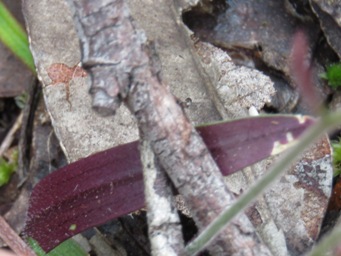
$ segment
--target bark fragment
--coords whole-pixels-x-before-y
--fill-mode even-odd
[[[141,161],[143,166],[144,180],[145,201],[147,210],[149,237],[151,243],[152,255],[164,255],[173,256],[179,255],[183,252],[184,246],[182,235],[180,220],[175,205],[170,182],[164,171],[160,170],[160,166],[158,164],[149,142],[143,140],[140,146],[141,154]]]

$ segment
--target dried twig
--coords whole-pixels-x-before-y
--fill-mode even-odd
[[[13,142],[15,133],[20,129],[22,122],[23,116],[23,112],[21,112],[19,116],[17,118],[14,124],[10,130],[7,134],[2,143],[0,147],[0,157],[8,150],[12,143]]]
[[[158,164],[154,154],[148,141],[143,140],[140,146],[141,154],[141,161],[143,166],[144,186],[147,211],[149,236],[152,250],[152,255],[179,255],[184,249],[184,242],[182,237],[182,233],[180,221],[176,208],[174,204],[175,200],[173,196],[169,180]]]
[[[158,65],[153,51],[147,42],[144,33],[135,29],[130,16],[128,8],[124,0],[99,1],[81,0],[70,1],[74,7],[74,18],[77,24],[77,29],[80,36],[83,53],[82,62],[85,68],[92,76],[91,94],[93,95],[93,105],[102,113],[114,113],[123,100],[137,119],[142,137],[149,141],[160,164],[166,172],[179,192],[183,195],[197,225],[201,229],[208,225],[225,208],[229,206],[234,199],[233,193],[227,189],[222,176],[215,162],[200,137],[184,114],[181,107],[176,103],[176,99],[162,83],[158,76],[160,65]],[[250,222],[245,215],[241,214],[222,232],[209,249],[215,254],[271,255],[269,251],[259,240]]]
[[[17,255],[24,256],[36,256],[36,255],[31,249],[17,234],[8,224],[5,219],[1,216],[0,217],[0,236],[5,242]]]

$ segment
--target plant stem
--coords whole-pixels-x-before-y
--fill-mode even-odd
[[[325,132],[340,124],[341,124],[341,113],[339,110],[338,112],[330,113],[323,115],[317,123],[306,132],[296,146],[291,149],[287,154],[278,161],[276,165],[271,168],[260,180],[240,197],[231,207],[227,208],[209,225],[202,231],[203,232],[185,248],[186,255],[193,255],[204,249],[205,247],[229,222],[248,205],[253,201],[273,182],[294,162],[307,147],[315,141]]]
[[[5,242],[17,255],[34,256],[35,256],[35,254],[31,249],[19,236],[9,225],[6,221],[1,215],[0,217],[0,236]]]

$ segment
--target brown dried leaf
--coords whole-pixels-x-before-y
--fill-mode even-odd
[[[262,238],[270,248],[274,255],[301,255],[309,250],[314,244],[318,236],[323,218],[326,211],[331,191],[332,179],[331,150],[328,138],[327,135],[307,151],[299,161],[289,169],[285,175],[270,188],[263,197],[258,200],[248,211],[248,215],[252,222],[257,228]],[[252,184],[257,177],[261,176],[270,165],[275,163],[278,157],[274,157],[263,161],[245,169],[242,176],[237,173],[227,178],[227,182],[236,194],[239,194]],[[282,245],[286,243],[287,249]]]
[[[254,108],[258,111],[261,111],[266,104],[270,104],[271,98],[275,93],[275,89],[272,81],[262,73],[254,69],[235,65],[230,57],[222,50],[207,43],[196,42],[194,46],[197,54],[200,60],[200,64],[204,69],[217,95],[215,102],[219,102],[222,107],[218,108],[220,114],[225,118],[236,118],[249,116],[249,112],[250,108]]]
[[[328,203],[331,191],[332,181],[331,149],[327,135],[307,151],[297,164],[291,168],[285,176],[281,178],[279,182],[266,193],[265,197],[269,205],[269,208],[278,226],[285,234],[289,251],[294,255],[300,255],[310,249],[314,244],[318,237],[321,225]]]
[[[255,1],[243,0],[236,1],[218,17],[217,22],[212,32],[205,36],[210,42],[223,48],[245,50],[257,57],[268,66],[280,71],[289,77],[289,64],[288,60],[291,52],[291,39],[298,27],[299,28],[306,30],[309,35],[309,47],[313,47],[318,31],[309,23],[303,23],[291,16],[289,11],[286,8],[285,1]]]

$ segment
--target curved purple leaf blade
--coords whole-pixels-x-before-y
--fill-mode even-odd
[[[133,142],[128,144],[123,145],[101,152],[80,160],[64,167],[54,172],[46,177],[36,185],[31,195],[25,232],[27,236],[34,238],[45,251],[49,251],[66,239],[90,227],[97,226],[110,220],[144,207],[143,180],[141,169],[140,159],[137,142]]]
[[[199,127],[197,129],[218,165],[221,171],[224,176],[228,175],[270,156],[281,152],[290,146],[291,142],[293,142],[309,127],[316,121],[308,116],[270,115],[266,116],[254,117],[235,120],[228,123],[224,122],[218,123],[214,125]]]
[[[66,166],[49,175],[36,185],[31,196],[26,225],[26,235],[35,239],[45,251],[49,251],[66,239],[91,227],[100,225],[110,220],[144,207],[144,196],[142,170],[138,148],[138,142],[132,142],[93,155]],[[223,175],[228,175],[280,151],[275,149],[273,145],[284,145],[288,143],[288,139],[295,139],[314,123],[313,119],[307,117],[287,116],[265,116],[237,120],[198,127],[196,127],[220,168]]]

